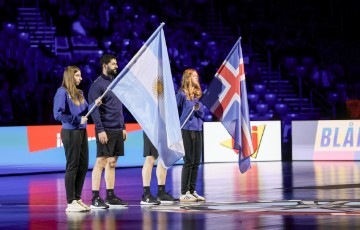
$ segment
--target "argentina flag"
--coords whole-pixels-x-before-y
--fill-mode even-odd
[[[135,118],[158,151],[160,160],[167,169],[184,156],[184,149],[177,106],[175,96],[174,88],[165,38],[163,29],[164,23],[162,23],[123,70],[119,74],[109,87],[112,91],[122,102]]]

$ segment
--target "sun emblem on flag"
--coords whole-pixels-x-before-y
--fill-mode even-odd
[[[158,76],[153,83],[153,92],[156,98],[161,97],[165,96],[164,95],[164,90],[163,81],[162,77]]]

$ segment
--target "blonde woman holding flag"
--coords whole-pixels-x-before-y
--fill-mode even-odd
[[[183,74],[181,86],[177,95],[176,96],[177,103],[180,119],[180,124],[182,124],[182,134],[185,151],[185,155],[183,158],[184,162],[182,170],[180,202],[188,202],[205,201],[205,198],[197,194],[196,189],[196,184],[199,166],[200,164],[202,149],[202,135],[204,112],[204,106],[199,100],[202,95],[202,91],[200,86],[198,72],[194,69],[186,69]]]

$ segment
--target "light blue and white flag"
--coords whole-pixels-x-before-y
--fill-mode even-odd
[[[164,33],[162,28],[164,24],[163,22],[149,39],[127,65],[119,74],[109,87],[112,91],[122,102],[141,126],[146,134],[157,149],[161,160],[166,168],[170,167],[184,156],[184,149],[177,106],[175,96],[174,88],[165,38]]]

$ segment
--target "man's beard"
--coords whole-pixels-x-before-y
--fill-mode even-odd
[[[117,69],[110,70],[112,69],[107,69],[107,75],[109,76],[116,77],[117,73]]]

